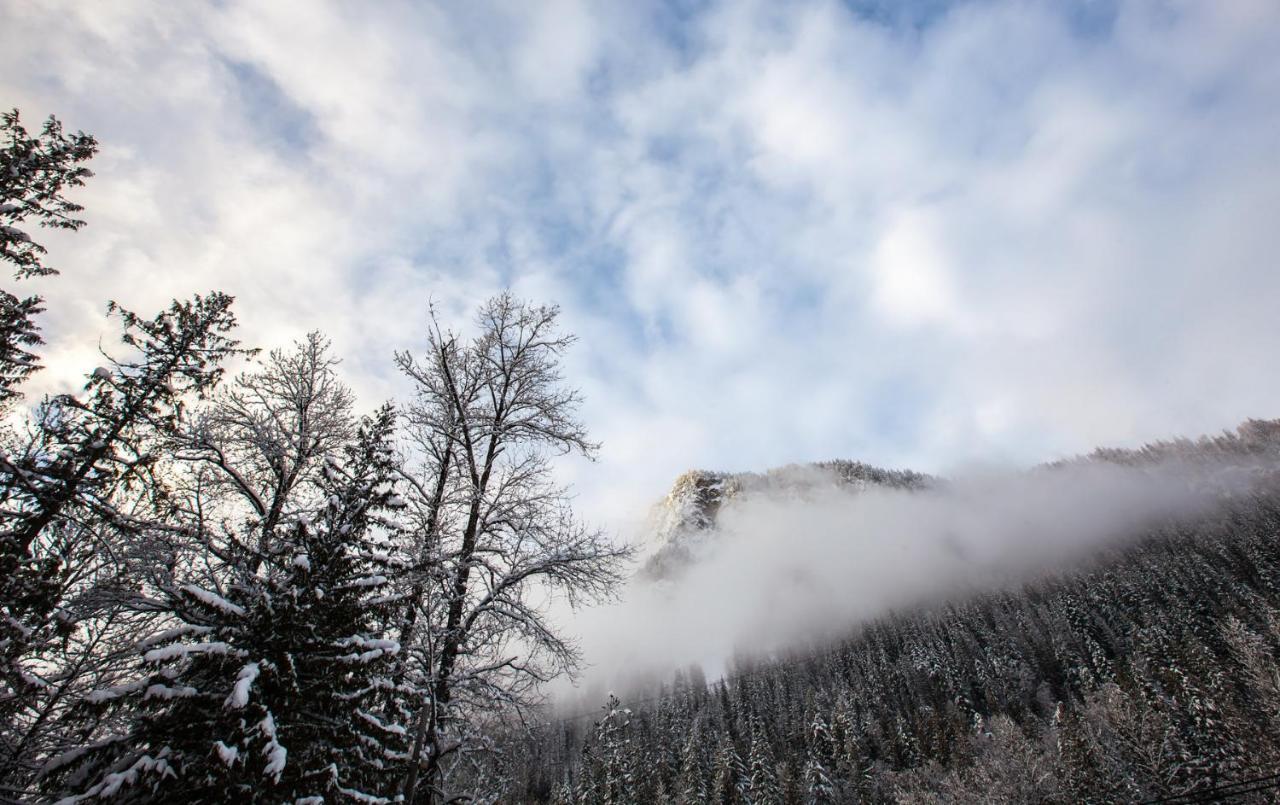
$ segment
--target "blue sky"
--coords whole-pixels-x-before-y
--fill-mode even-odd
[[[33,121],[51,112],[103,141],[96,177],[82,194],[91,226],[50,243],[64,275],[47,286],[55,348],[42,382],[54,388],[92,366],[108,297],[143,310],[210,287],[237,294],[246,340],[270,348],[318,326],[334,337],[350,380],[367,404],[404,390],[388,360],[393,349],[416,348],[430,297],[462,324],[477,301],[502,287],[563,306],[566,325],[581,336],[567,371],[588,397],[584,415],[604,447],[598,467],[566,466],[587,512],[609,523],[627,518],[687,467],[751,469],[838,456],[941,472],[974,461],[1029,463],[1106,445],[1221,429],[1250,416],[1280,416],[1277,373],[1280,230],[1280,7],[1271,2],[1002,2],[466,3],[31,3],[1,2],[0,99]]]

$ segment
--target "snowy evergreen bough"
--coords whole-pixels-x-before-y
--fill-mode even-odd
[[[244,352],[229,334],[235,325],[231,297],[217,293],[174,304],[150,320],[114,305],[110,306],[121,322],[126,353],[91,372],[83,395],[60,394],[37,407],[22,432],[6,434],[0,457],[0,648],[0,712],[4,717],[4,776],[25,788],[41,754],[65,740],[54,734],[84,682],[99,674],[116,632],[129,626],[118,607],[139,536],[173,514],[168,485],[158,472],[162,455],[154,448],[177,429],[188,402],[209,392],[220,381],[225,360]]]
[[[84,209],[64,196],[65,190],[83,185],[92,174],[85,163],[98,151],[96,139],[81,132],[66,136],[60,122],[52,116],[46,120],[39,135],[33,136],[23,127],[17,109],[0,114],[0,245],[0,262],[13,268],[15,280],[58,273],[42,261],[47,251],[33,236],[29,221],[47,228],[78,230],[86,222],[76,216]],[[43,299],[38,296],[21,297],[0,289],[0,410],[6,410],[20,394],[18,386],[40,366],[33,349],[43,343],[35,317],[43,311]]]
[[[322,469],[320,485],[327,495],[316,516],[281,527],[278,546],[267,555],[238,555],[219,570],[220,589],[213,589],[203,580],[169,584],[154,605],[179,624],[139,643],[142,676],[126,684],[90,694],[85,706],[102,709],[104,721],[120,720],[124,731],[93,749],[54,761],[45,772],[70,792],[69,803],[112,795],[123,801],[302,801],[381,801],[387,771],[404,757],[405,727],[387,718],[381,704],[398,643],[384,634],[396,597],[388,594],[391,579],[404,566],[392,550],[397,506],[392,408],[386,406],[360,426],[352,442]]]

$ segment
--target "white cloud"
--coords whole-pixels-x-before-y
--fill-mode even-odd
[[[32,121],[51,111],[104,141],[85,201],[90,227],[48,240],[65,276],[49,282],[50,385],[67,384],[92,364],[107,297],[149,311],[171,297],[220,287],[236,294],[247,341],[271,347],[317,325],[332,333],[354,382],[370,404],[398,388],[387,356],[413,344],[429,295],[457,314],[504,284],[564,304],[567,322],[583,336],[570,368],[586,392],[588,422],[607,446],[593,471],[571,470],[588,511],[617,522],[690,465],[748,469],[835,455],[933,470],[988,454],[1025,462],[1094,446],[1226,427],[1247,416],[1275,416],[1280,383],[1268,369],[1277,344],[1280,166],[1273,157],[1280,124],[1280,14],[1270,2],[1118,4],[1114,21],[1082,25],[1062,3],[963,3],[919,29],[878,25],[837,2],[725,4],[692,14],[667,6],[515,5],[444,7],[231,2],[210,7],[7,3],[0,92]]]
[[[892,322],[909,326],[934,322],[961,329],[965,326],[966,315],[957,296],[951,274],[951,268],[927,213],[920,210],[910,210],[895,216],[874,250],[871,261],[874,274],[873,304]]]
[[[853,624],[958,593],[1015,587],[1041,575],[1058,573],[1164,525],[1205,515],[1221,504],[1220,494],[1249,494],[1256,479],[1247,471],[1226,472],[1223,465],[1193,466],[1170,462],[1139,469],[1093,463],[1032,473],[972,472],[939,488],[914,492],[874,487],[854,493],[818,473],[792,473],[773,488],[754,489],[726,503],[717,516],[717,529],[701,542],[689,541],[695,559],[661,582],[635,578],[619,602],[580,615],[576,621],[591,668],[583,685],[590,701],[595,686],[666,678],[671,669],[697,663],[714,679],[736,653],[768,654],[846,635]]]

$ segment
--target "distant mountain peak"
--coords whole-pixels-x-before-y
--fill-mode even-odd
[[[654,508],[651,515],[651,543],[658,547],[641,569],[640,575],[654,580],[670,579],[698,557],[707,547],[709,535],[715,533],[719,515],[724,508],[743,498],[759,494],[805,497],[820,489],[835,487],[855,490],[876,486],[911,489],[926,488],[936,481],[930,476],[906,470],[888,470],[856,461],[833,460],[803,464],[790,464],[760,473],[752,472],[731,473],[692,469],[677,477],[670,491]]]

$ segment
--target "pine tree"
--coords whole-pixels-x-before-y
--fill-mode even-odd
[[[834,756],[835,741],[824,718],[816,711],[809,720],[806,736],[806,749],[803,776],[806,803],[813,805],[836,802],[836,793],[834,784],[830,778],[827,770]]]
[[[42,226],[76,231],[86,223],[76,216],[83,208],[62,196],[65,189],[82,185],[92,174],[84,164],[97,152],[97,142],[83,132],[65,136],[61,123],[52,116],[46,121],[40,134],[32,137],[21,124],[16,109],[0,115],[0,136],[6,140],[0,147],[0,261],[12,265],[17,279],[58,273],[41,261],[47,249],[33,239],[30,232],[20,228],[29,218]],[[37,356],[30,350],[43,343],[35,318],[43,309],[43,300],[37,296],[22,298],[0,289],[0,412],[4,412],[19,394],[18,385],[38,368]]]
[[[1112,790],[1095,741],[1090,736],[1080,713],[1060,702],[1055,709],[1053,722],[1061,779],[1060,783],[1065,793],[1078,802],[1091,802],[1114,801],[1121,798],[1119,791]]]
[[[726,734],[721,734],[720,745],[715,759],[713,785],[713,801],[726,805],[742,802],[745,797],[748,784],[747,774],[741,759],[732,742]]]
[[[163,558],[151,549],[154,535],[173,528],[170,489],[158,467],[163,457],[162,443],[179,427],[187,402],[207,393],[220,381],[225,360],[243,352],[229,335],[235,324],[229,296],[214,294],[174,304],[152,320],[111,305],[123,326],[122,340],[131,354],[92,371],[83,396],[64,394],[47,401],[37,411],[22,440],[10,439],[0,454],[0,679],[11,694],[0,697],[0,722],[8,757],[0,766],[8,780],[37,762],[36,756],[66,740],[52,736],[65,704],[90,673],[112,673],[98,667],[102,630],[110,627],[123,589],[135,584],[142,569]]]
[[[676,796],[678,801],[684,805],[691,805],[704,803],[708,800],[709,792],[707,784],[709,776],[703,762],[702,747],[705,739],[701,720],[695,720],[691,724],[681,752]]]
[[[114,795],[128,801],[223,801],[232,796],[255,800],[370,801],[386,783],[385,770],[403,755],[404,726],[383,719],[377,709],[397,643],[383,636],[392,615],[391,577],[399,566],[385,536],[394,526],[387,516],[400,505],[393,486],[396,469],[391,443],[394,415],[388,406],[364,422],[340,461],[330,460],[322,473],[323,507],[313,516],[302,516],[280,533],[280,544],[269,555],[234,555],[220,573],[221,589],[176,580],[161,590],[168,613],[179,624],[139,643],[146,674],[131,682],[97,692],[89,701],[128,726],[123,736],[60,760],[53,768],[66,770],[54,777],[81,799]]]
[[[595,724],[592,743],[588,747],[590,781],[584,781],[581,794],[588,801],[615,804],[632,802],[636,775],[632,757],[630,727],[631,710],[621,707],[621,702],[611,694],[604,708],[604,716]]]
[[[751,727],[751,739],[748,763],[748,772],[749,778],[748,793],[751,805],[781,805],[782,799],[775,762],[763,725],[757,719],[753,719]]]

